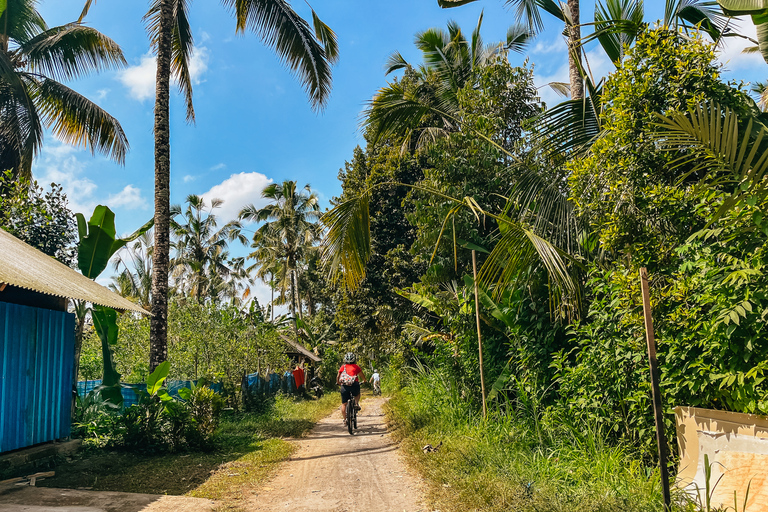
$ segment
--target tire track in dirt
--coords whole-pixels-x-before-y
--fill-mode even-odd
[[[379,397],[364,399],[358,418],[358,429],[354,436],[349,435],[337,409],[332,415],[320,421],[306,438],[296,441],[300,447],[278,471],[277,475],[260,487],[248,502],[246,509],[250,511],[269,512],[288,510],[292,512],[315,511],[351,512],[363,510],[367,512],[417,512],[423,510],[419,479],[409,472],[400,456],[398,446],[394,444],[387,431],[382,407],[387,399]]]

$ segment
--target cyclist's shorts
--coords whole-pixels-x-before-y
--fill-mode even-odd
[[[351,398],[360,394],[360,386],[359,382],[355,382],[353,385],[347,386],[342,385],[340,389],[341,389],[341,393],[342,403],[347,403]]]

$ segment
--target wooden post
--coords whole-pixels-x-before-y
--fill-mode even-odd
[[[483,366],[483,354],[480,329],[479,306],[476,261],[476,251],[472,250],[473,273],[474,281],[474,288],[477,332],[479,352],[479,360],[481,383],[482,400],[483,410],[483,418],[485,419],[487,414],[486,407],[486,397]]]
[[[660,394],[659,375],[656,353],[656,347],[650,301],[647,271],[643,266],[640,271],[644,316],[652,386],[652,395],[655,419],[661,478],[665,510],[669,512],[671,501],[669,483],[669,476],[667,464],[667,446],[663,420],[663,413]]]

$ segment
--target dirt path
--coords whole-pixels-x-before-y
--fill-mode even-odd
[[[282,467],[274,478],[264,484],[251,499],[246,509],[250,511],[273,512],[287,510],[292,512],[313,511],[351,512],[355,511],[378,512],[417,512],[423,509],[418,479],[408,472],[386,429],[382,407],[386,398],[367,398],[362,404],[363,409],[358,417],[358,430],[355,436],[350,436],[343,424],[338,411],[318,423],[308,437],[297,442],[299,448]]]

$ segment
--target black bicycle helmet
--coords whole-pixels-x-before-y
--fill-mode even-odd
[[[354,364],[356,361],[356,356],[353,352],[348,352],[344,357],[344,363],[347,364]]]

